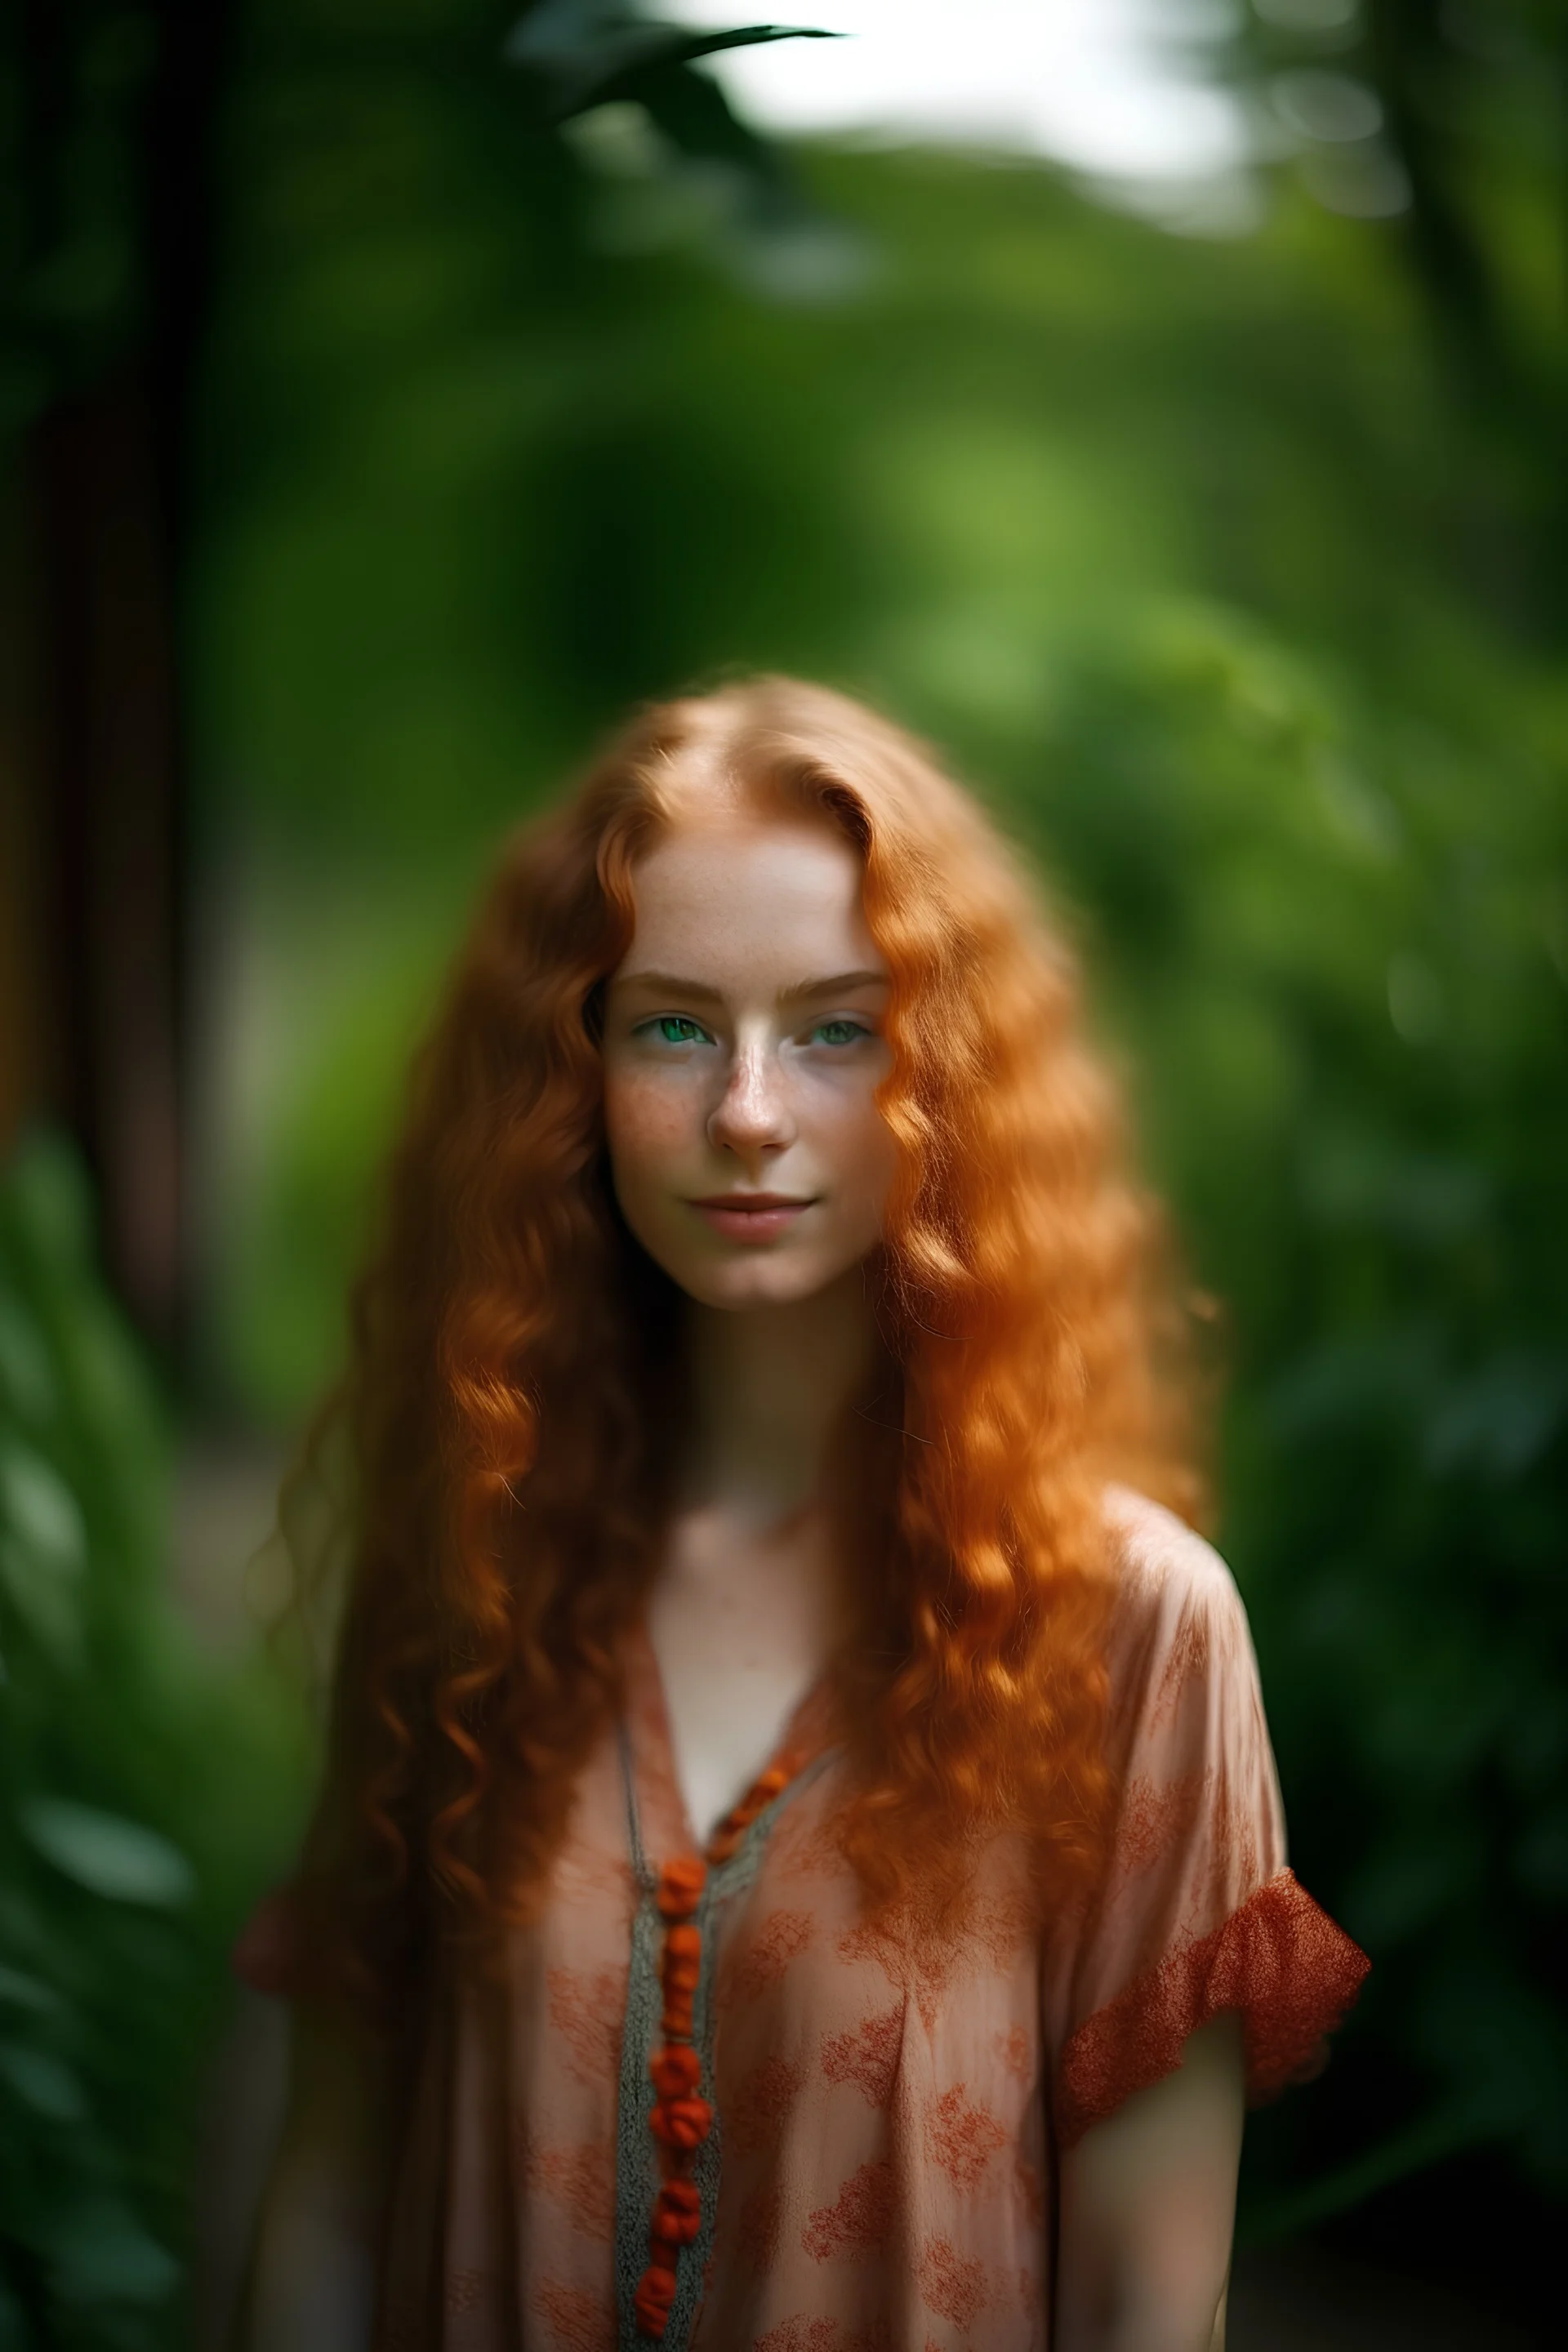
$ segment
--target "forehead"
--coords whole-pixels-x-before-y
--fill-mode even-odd
[[[639,966],[693,973],[777,971],[781,977],[801,977],[795,965],[823,971],[880,967],[881,961],[863,917],[860,857],[847,838],[826,819],[756,817],[677,827],[654,845],[638,862],[633,876],[636,919],[634,937],[616,977],[634,978]]]

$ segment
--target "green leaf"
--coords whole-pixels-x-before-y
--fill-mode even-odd
[[[163,2302],[179,2284],[179,2266],[124,2205],[107,2199],[78,2205],[68,2211],[51,2233],[55,2291],[62,2300],[77,2304],[125,2303],[143,2306]]]
[[[28,2107],[51,2121],[69,2124],[79,2121],[86,2112],[86,2103],[79,2082],[70,2069],[52,2053],[16,2043],[0,2042],[0,2077]]]
[[[46,1421],[56,1405],[56,1384],[46,1348],[33,1325],[14,1298],[0,1295],[0,1387],[14,1412],[32,1423]]]
[[[1247,2216],[1237,2236],[1249,2248],[1290,2240],[1352,2209],[1396,2182],[1496,2137],[1494,2119],[1456,2102],[1436,2107],[1319,2179],[1269,2200]]]
[[[29,2352],[36,2340],[25,2314],[4,2277],[0,2274],[0,2352]]]
[[[0,1531],[0,1590],[5,1593],[37,1642],[58,1660],[68,1659],[75,1653],[80,1630],[77,1580],[58,1576],[8,1534]]]
[[[79,1633],[79,1591],[87,1554],[86,1534],[77,1500],[50,1464],[13,1439],[0,1445],[0,1586],[36,1640],[57,1657],[69,1656]]]
[[[47,2013],[59,2008],[58,1995],[38,1979],[0,1962],[0,2001],[37,2013]]]
[[[86,1538],[80,1510],[72,1493],[50,1464],[12,1438],[0,1452],[0,1509],[17,1539],[38,1562],[58,1574],[79,1575],[86,1562]]]
[[[195,1891],[195,1874],[185,1857],[161,1834],[118,1816],[64,1799],[38,1796],[26,1800],[18,1809],[20,1826],[36,1851],[65,1875],[89,1891],[108,1899],[167,1908],[185,1903]]]
[[[19,1233],[29,1258],[55,1268],[79,1266],[90,1256],[95,1222],[87,1177],[70,1146],[58,1134],[35,1129],[19,1143],[5,1171],[0,1192],[0,1210]]]
[[[508,59],[530,71],[542,86],[543,110],[556,123],[611,99],[638,99],[643,77],[727,50],[795,38],[839,38],[826,29],[761,24],[708,32],[635,19],[626,10],[597,0],[542,0],[514,30],[504,48]]]

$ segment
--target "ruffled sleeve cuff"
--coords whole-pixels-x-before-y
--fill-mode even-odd
[[[1232,2010],[1242,2013],[1248,2103],[1258,2104],[1318,2072],[1327,2056],[1326,2038],[1352,2004],[1371,1964],[1357,1945],[1322,1911],[1287,1867],[1267,1882],[1214,1931],[1176,1948],[1086,2020],[1066,2042],[1057,2077],[1057,2119],[1059,2145],[1068,2148],[1092,2125],[1111,2115],[1132,2092],[1150,2086],[1177,2068],[1186,2038],[1215,2016]]]

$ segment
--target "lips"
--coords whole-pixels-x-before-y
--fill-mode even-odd
[[[696,1201],[690,1204],[714,1232],[730,1242],[755,1245],[773,1242],[788,1233],[806,1209],[814,1205],[812,1199],[760,1192],[726,1194]]]
[[[694,1202],[695,1206],[726,1213],[756,1213],[777,1209],[802,1208],[812,1204],[809,1197],[789,1196],[768,1192],[706,1196]]]

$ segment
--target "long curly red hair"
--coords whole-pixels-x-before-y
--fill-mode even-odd
[[[703,801],[816,813],[845,832],[862,857],[864,915],[891,973],[891,1069],[878,1098],[897,1151],[874,1291],[884,1354],[877,1411],[859,1418],[841,1519],[858,1631],[844,1664],[857,1770],[842,1835],[872,1903],[896,1901],[984,1827],[1022,1829],[1040,1851],[1040,1883],[1058,1894],[1086,1881],[1100,1853],[1105,1805],[1103,1636],[1110,1584],[1100,1495],[1117,1475],[1192,1515],[1197,1500],[1159,1214],[1124,1173],[1117,1090],[1081,1033],[1075,962],[1022,867],[980,809],[918,742],[858,704],[825,688],[771,676],[655,705],[637,715],[566,800],[509,843],[420,1057],[391,1172],[383,1244],[355,1292],[350,1370],[326,1419],[350,1447],[349,1572],[336,1664],[328,1772],[308,1865],[335,1928],[384,1983],[432,1938],[528,1917],[563,1837],[574,1779],[618,1702],[617,1640],[656,1574],[666,1518],[680,1298],[620,1221],[606,1175],[596,1016],[602,985],[630,945],[638,855]]]

